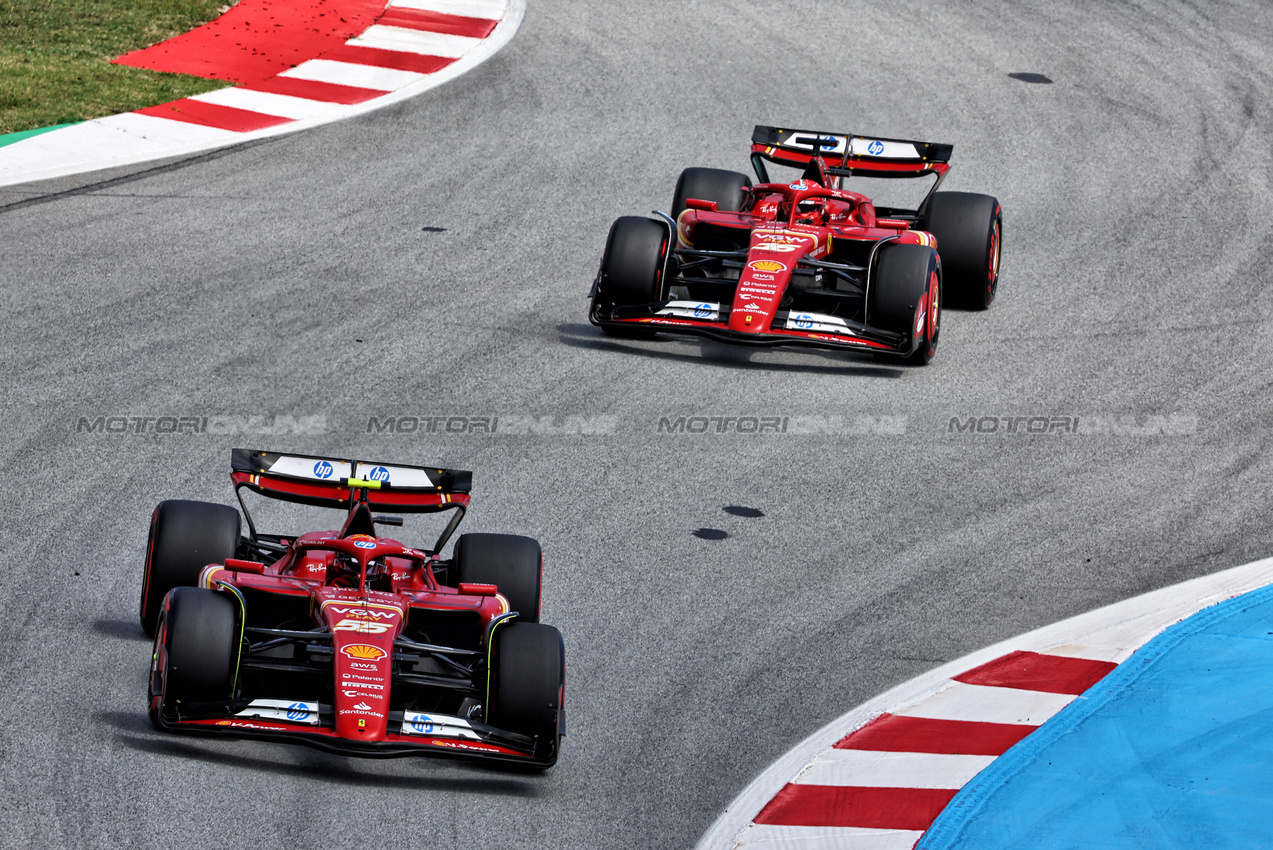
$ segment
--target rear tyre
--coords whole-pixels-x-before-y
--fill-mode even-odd
[[[523,536],[499,534],[471,533],[460,536],[455,548],[458,582],[494,584],[509,602],[510,610],[518,612],[520,623],[539,623],[542,571],[542,550],[537,540]]]
[[[169,500],[160,503],[152,514],[140,604],[140,620],[146,634],[153,637],[161,603],[168,591],[176,587],[195,585],[203,567],[235,556],[240,538],[240,516],[236,510],[224,505],[182,500]]]
[[[563,708],[565,667],[564,644],[558,630],[551,626],[534,623],[515,622],[499,629],[496,634],[494,681],[486,722],[499,728],[537,738],[536,755],[552,757],[550,764],[556,760],[564,718]]]
[[[715,202],[719,211],[739,212],[752,184],[750,178],[742,173],[719,169],[694,167],[686,169],[681,174],[676,186],[671,214],[676,220],[686,208],[686,202],[691,199]]]
[[[1000,268],[1002,220],[1000,203],[994,197],[980,194],[949,192],[938,192],[928,200],[920,228],[934,234],[942,263],[948,304],[975,310],[986,310],[995,298]]]
[[[871,288],[867,322],[873,327],[910,336],[915,343],[912,352],[899,358],[905,362],[917,365],[927,364],[934,357],[940,334],[941,310],[942,264],[934,250],[925,246],[905,244],[887,244],[880,249]],[[886,355],[880,355],[884,359],[899,359]]]
[[[177,587],[165,599],[156,647],[156,657],[163,657],[163,662],[152,679],[152,697],[160,696],[156,708],[163,714],[171,714],[185,703],[227,700],[232,698],[237,671],[240,639],[236,606],[227,596],[218,592],[201,588]],[[153,693],[156,685],[160,687],[159,694]]]

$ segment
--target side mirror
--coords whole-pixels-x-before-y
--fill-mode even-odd
[[[263,574],[266,565],[264,563],[233,558],[227,558],[224,563],[225,568],[234,572],[243,572],[257,574]]]

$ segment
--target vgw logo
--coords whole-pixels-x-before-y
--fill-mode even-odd
[[[325,479],[329,478],[333,475],[334,471],[332,464],[326,461],[319,461],[314,465],[313,470],[314,475],[320,479]]]
[[[390,477],[389,471],[384,466],[377,466],[372,469],[369,474],[369,479],[375,481],[388,482]]]

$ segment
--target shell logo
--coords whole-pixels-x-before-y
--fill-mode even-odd
[[[764,272],[774,272],[785,271],[788,267],[784,264],[774,260],[757,260],[749,263],[748,266],[752,270]]]
[[[378,660],[385,657],[386,653],[383,650],[376,647],[364,644],[353,644],[342,648],[341,652],[350,658],[365,660]]]

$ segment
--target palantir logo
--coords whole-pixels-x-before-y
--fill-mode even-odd
[[[369,474],[369,479],[373,481],[388,482],[390,477],[389,471],[384,466],[377,466],[372,469]]]
[[[334,471],[332,464],[327,461],[319,461],[314,465],[313,470],[314,475],[320,479],[325,479],[329,478],[333,475]]]
[[[872,140],[868,145],[867,150],[870,155],[878,156],[884,152],[884,144],[878,140]]]
[[[310,714],[310,710],[306,704],[298,702],[288,706],[287,712],[286,716],[288,720],[297,721],[308,718]]]

